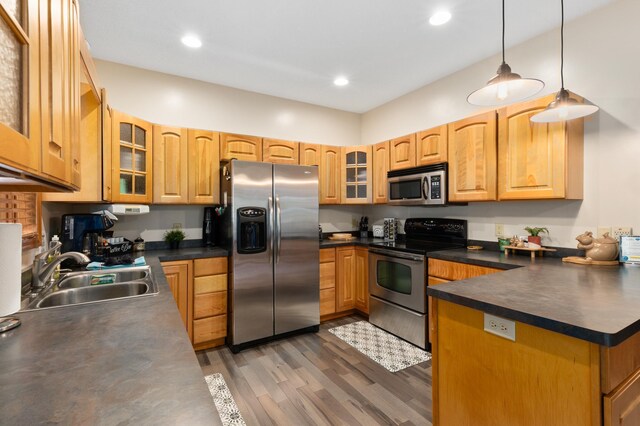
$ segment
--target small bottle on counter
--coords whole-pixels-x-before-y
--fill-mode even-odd
[[[134,246],[133,248],[135,253],[138,254],[139,254],[145,251],[145,242],[140,236],[134,240]]]
[[[53,252],[49,255],[47,259],[47,263],[51,263],[56,257],[60,256],[60,250],[59,248]],[[60,242],[58,235],[54,235],[51,239],[49,246],[49,248],[53,248],[53,247]],[[55,269],[54,273],[52,275],[52,280],[57,280],[60,276],[60,265],[58,264]]]

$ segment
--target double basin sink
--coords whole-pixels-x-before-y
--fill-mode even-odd
[[[64,276],[60,280],[39,293],[28,305],[24,310],[30,310],[99,302],[110,300],[136,297],[159,293],[149,265],[117,269],[91,271],[71,272]]]

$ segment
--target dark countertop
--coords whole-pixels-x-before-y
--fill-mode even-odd
[[[330,240],[326,238],[320,241],[320,249],[326,248],[330,248],[344,246],[362,246],[367,247],[372,244],[378,242],[382,242],[385,240],[381,238],[356,238],[352,240],[345,241],[337,240]]]
[[[139,424],[168,425],[182,424],[199,425],[221,424],[198,362],[164,275],[159,261],[226,255],[226,251],[203,249],[185,249],[170,252],[148,251],[144,253],[159,288],[159,294],[130,299],[18,313],[23,325],[0,336],[0,424]]]
[[[145,256],[148,255],[154,256],[162,262],[197,259],[201,258],[224,257],[228,256],[228,251],[224,249],[216,247],[202,247],[198,248],[188,248],[173,250],[168,249],[166,250],[153,250],[145,252]]]
[[[436,286],[428,287],[428,295],[510,319],[526,323],[605,346],[614,346],[640,331],[640,267],[627,265],[613,266],[586,266],[562,263],[559,258],[537,258],[533,264],[528,256],[516,255],[505,256],[498,252],[487,251],[473,252],[465,250],[449,250],[430,253],[428,257],[510,270],[502,272]]]

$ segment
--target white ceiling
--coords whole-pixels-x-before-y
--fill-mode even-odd
[[[353,112],[364,112],[499,52],[501,24],[499,0],[165,0],[81,0],[81,23],[94,57],[119,63]],[[560,0],[508,0],[506,6],[508,48],[560,25]],[[565,0],[565,10],[568,21],[615,0]],[[448,24],[436,28],[428,24],[429,15],[442,8],[449,9],[454,16]],[[186,33],[195,33],[203,40],[203,47],[197,50],[187,49],[179,40]],[[352,83],[345,87],[335,87],[332,80],[338,75],[345,75]],[[516,72],[529,75],[514,63],[510,63]],[[491,76],[479,76],[479,85]]]

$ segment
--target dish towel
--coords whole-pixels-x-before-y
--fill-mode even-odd
[[[104,262],[93,262],[89,263],[86,267],[87,270],[99,270],[114,269],[135,266],[145,266],[146,262],[144,256],[136,258],[132,264],[113,265],[109,266],[104,266]]]

